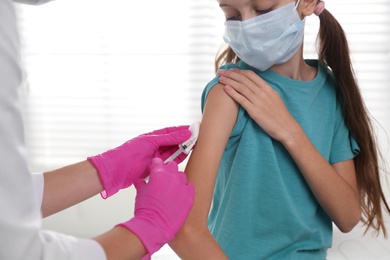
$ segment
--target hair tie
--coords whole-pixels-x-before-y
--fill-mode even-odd
[[[314,14],[318,16],[322,13],[325,8],[325,2],[323,1],[319,1],[316,6],[314,12]]]

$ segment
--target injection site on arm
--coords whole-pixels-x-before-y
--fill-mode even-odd
[[[172,161],[182,153],[185,152],[183,153],[189,154],[196,142],[198,138],[199,133],[200,123],[199,121],[195,122],[189,127],[189,129],[191,132],[191,136],[189,139],[182,143],[178,145],[179,147],[177,151],[175,152],[163,162],[166,164]]]

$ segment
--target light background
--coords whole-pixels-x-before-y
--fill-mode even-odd
[[[23,59],[26,70],[26,83],[21,90],[25,118],[26,138],[29,154],[29,163],[32,171],[45,171],[83,160],[88,156],[100,153],[144,132],[172,125],[189,124],[201,118],[200,107],[200,96],[204,87],[214,76],[214,57],[222,41],[224,18],[216,0],[159,0],[139,1],[117,0],[59,0],[39,7],[18,5]],[[390,0],[328,0],[325,5],[344,27],[349,39],[356,73],[368,108],[377,121],[376,129],[383,154],[389,160],[389,139],[386,133],[390,133]],[[44,227],[79,236],[94,236],[109,229],[114,225],[131,217],[133,210],[134,189],[130,188],[105,201],[98,196],[44,220]],[[306,19],[305,46],[305,58],[315,58],[315,39],[318,28],[318,18],[313,16]]]

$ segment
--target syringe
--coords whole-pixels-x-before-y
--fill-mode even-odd
[[[196,121],[198,122],[194,122],[189,128],[189,129],[191,132],[191,137],[186,141],[178,145],[179,147],[180,148],[164,161],[164,164],[168,164],[167,163],[172,161],[182,153],[185,152],[183,153],[189,154],[189,153],[195,144],[197,140],[199,134],[200,122]]]

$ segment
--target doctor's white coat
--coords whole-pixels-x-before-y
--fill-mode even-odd
[[[0,260],[36,260],[40,259],[67,260],[79,260],[83,259],[94,260],[106,259],[104,252],[98,243],[91,239],[78,238],[59,233],[42,230],[40,207],[43,191],[43,175],[30,175],[25,157],[25,150],[23,126],[17,92],[22,80],[22,71],[20,63],[16,14],[11,0],[0,0]],[[18,0],[18,2],[26,2],[32,4],[40,4],[49,0]]]

